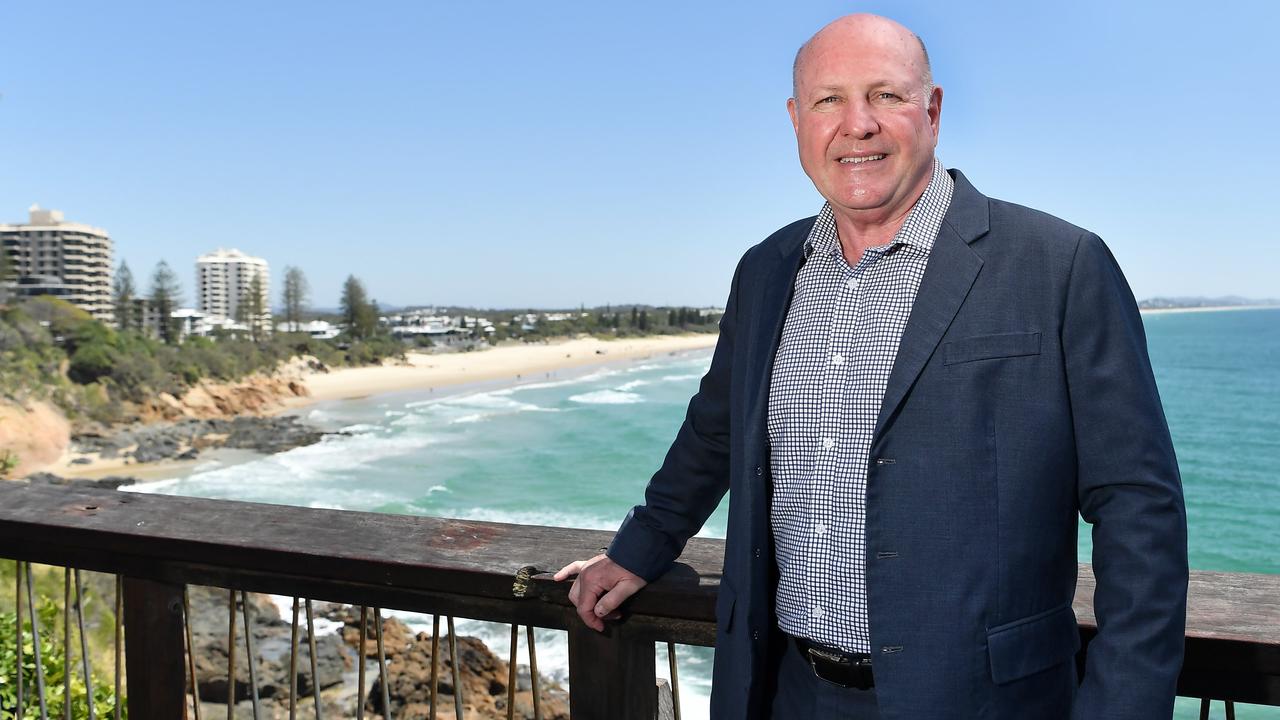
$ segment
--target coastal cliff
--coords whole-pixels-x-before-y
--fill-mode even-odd
[[[134,463],[193,459],[202,450],[218,447],[249,449],[269,453],[316,442],[323,434],[301,425],[295,418],[276,417],[288,400],[306,398],[309,393],[302,374],[325,370],[312,358],[300,356],[271,374],[258,373],[234,382],[201,381],[178,397],[162,391],[137,403],[128,403],[121,414],[129,421],[110,425],[82,418],[73,419],[47,400],[0,401],[0,464],[10,458],[0,477],[24,477],[37,472],[73,473],[105,460],[114,460],[113,471]]]

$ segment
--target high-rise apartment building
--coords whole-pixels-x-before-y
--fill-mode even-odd
[[[249,323],[253,319],[244,317],[239,312],[241,302],[247,298],[255,276],[261,283],[263,315],[258,322],[269,326],[271,316],[269,310],[269,265],[264,259],[247,255],[236,249],[219,249],[212,253],[199,257],[196,264],[196,275],[197,309],[210,318],[222,318]]]
[[[29,207],[29,222],[25,224],[0,224],[0,246],[9,255],[12,276],[10,291],[17,296],[53,295],[68,301],[105,323],[113,323],[112,281],[113,276],[112,242],[106,230],[88,225],[65,221],[61,211],[41,209],[37,204]]]

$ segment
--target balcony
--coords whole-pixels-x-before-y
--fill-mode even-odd
[[[291,507],[9,482],[0,484],[0,557],[120,575],[130,718],[185,718],[188,664],[184,652],[184,587],[189,584],[332,601],[368,608],[390,608],[569,631],[570,713],[575,720],[669,718],[671,697],[656,682],[655,642],[714,646],[714,612],[723,548],[722,541],[694,538],[674,570],[632,599],[625,620],[601,635],[582,627],[567,600],[568,585],[552,582],[548,573],[572,560],[595,555],[612,537],[606,532]],[[1280,576],[1193,571],[1191,578],[1184,664],[1178,694],[1208,700],[1280,705]],[[1096,629],[1092,607],[1093,576],[1089,565],[1081,565],[1075,608],[1084,645],[1076,661],[1082,663]],[[235,628],[234,600],[229,628]]]

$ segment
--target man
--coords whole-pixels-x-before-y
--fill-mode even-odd
[[[831,23],[802,47],[796,58],[794,97],[787,102],[803,167],[826,202],[820,215],[788,225],[745,254],[735,276],[711,366],[662,467],[604,555],[565,567],[558,579],[580,572],[570,595],[585,623],[599,631],[624,599],[666,571],[727,490],[731,490],[712,700],[714,718],[1169,718],[1181,663],[1187,577],[1184,508],[1177,466],[1148,360],[1142,325],[1129,288],[1100,239],[1049,215],[986,197],[934,159],[944,92],[933,85],[924,44],[903,26],[877,16],[853,15]],[[1084,676],[1076,678],[1078,631],[1071,604],[1076,584],[1077,515],[1092,524],[1098,634],[1089,646]]]

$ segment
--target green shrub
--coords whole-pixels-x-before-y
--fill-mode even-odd
[[[71,355],[68,371],[68,377],[73,381],[80,384],[87,384],[95,382],[101,378],[112,373],[119,360],[119,353],[109,343],[96,339],[79,345]]]
[[[51,600],[41,597],[37,614],[42,628],[40,647],[48,713],[49,717],[64,717],[66,708],[65,681],[68,673],[71,681],[71,716],[78,719],[89,716],[90,692],[86,690],[82,669],[76,657],[68,667],[61,642],[54,631],[62,622],[60,608]],[[23,621],[23,652],[24,706],[21,713],[17,713],[17,619],[13,612],[0,613],[0,717],[34,720],[40,717],[35,678],[34,640],[29,621]],[[100,674],[94,672],[91,695],[96,716],[100,718],[112,717],[117,700],[112,685],[102,680]],[[122,717],[127,717],[127,708],[122,705]]]

